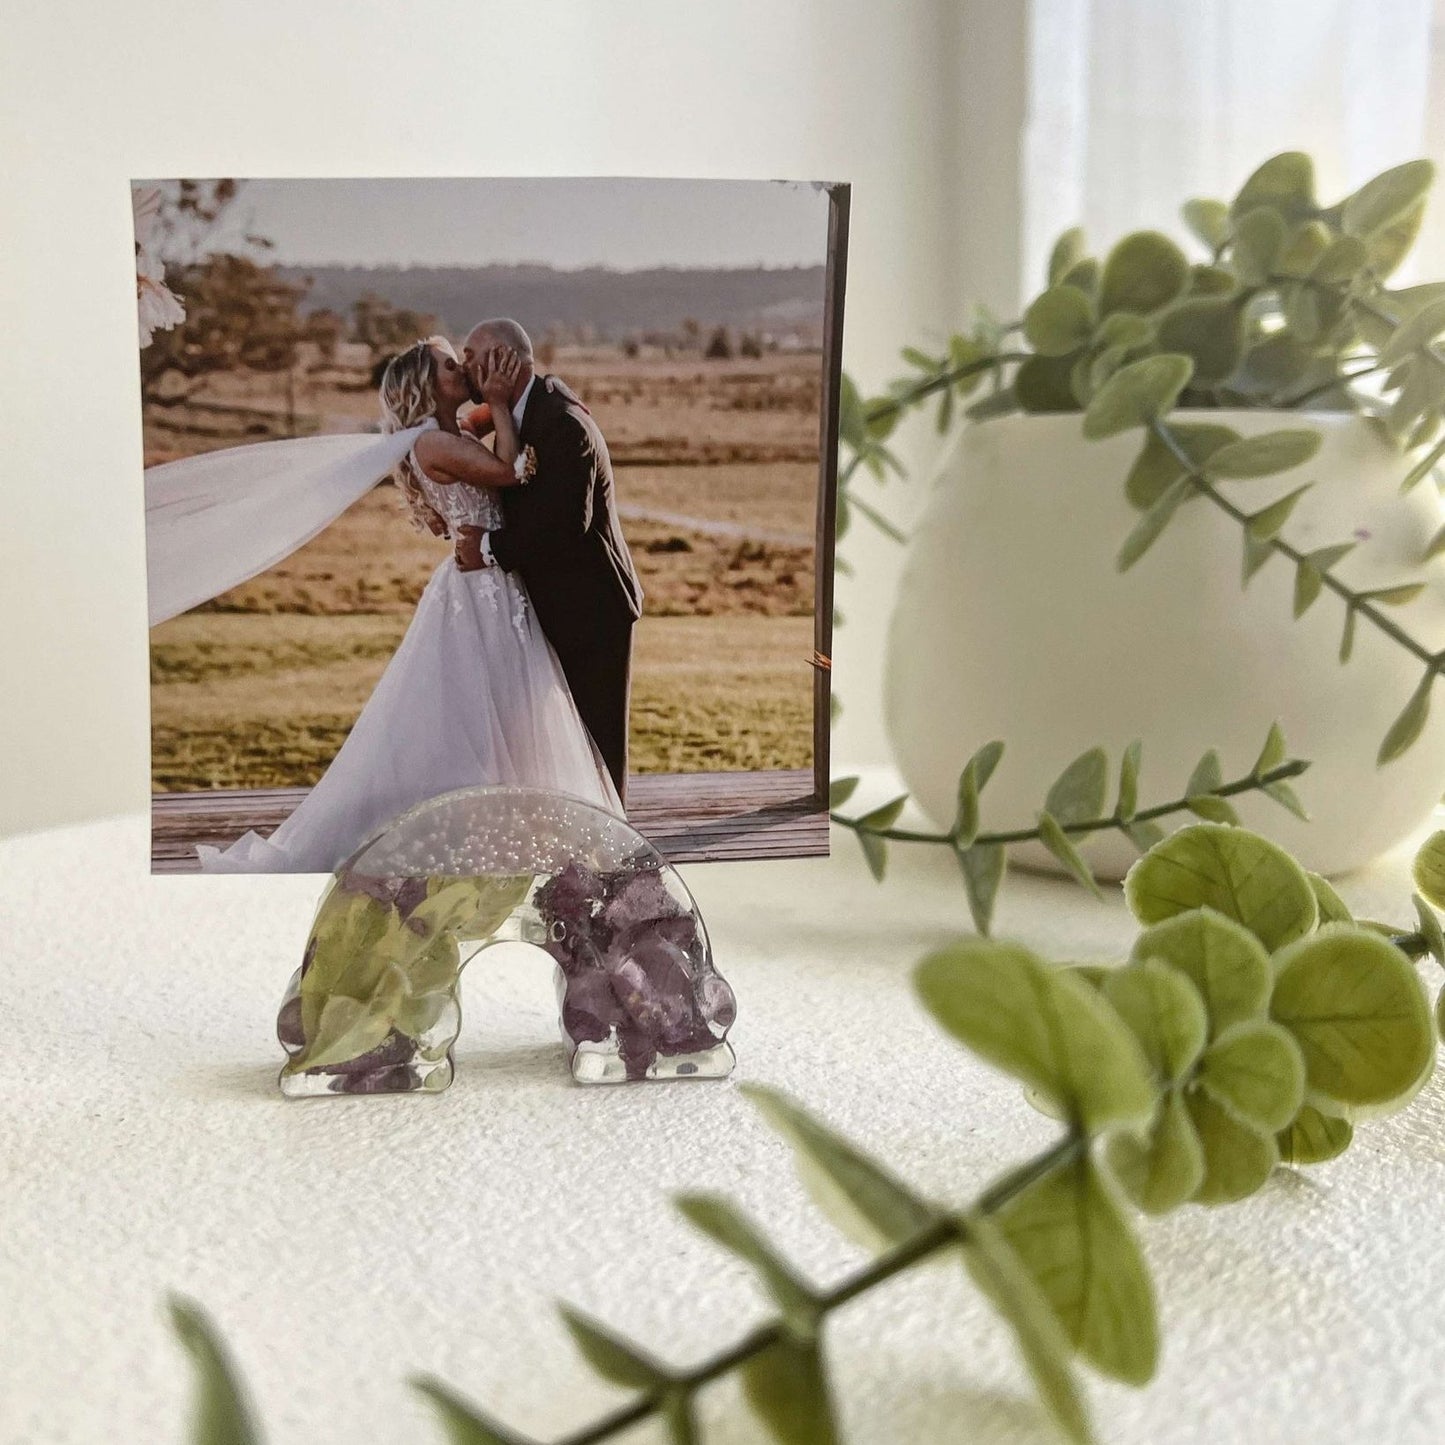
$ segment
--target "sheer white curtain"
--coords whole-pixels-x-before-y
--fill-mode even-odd
[[[1022,295],[1038,290],[1052,240],[1069,225],[1084,224],[1099,251],[1127,230],[1148,226],[1179,234],[1178,205],[1190,195],[1229,198],[1257,162],[1283,149],[1302,149],[1315,156],[1321,194],[1332,198],[1391,164],[1439,151],[1442,140],[1439,103],[1434,106],[1436,133],[1431,135],[1431,41],[1437,0],[1044,0],[1031,0],[1029,114],[1023,145]],[[1428,270],[1442,267],[1445,229],[1437,213],[1420,261]],[[1437,193],[1435,211],[1445,210],[1445,194]]]

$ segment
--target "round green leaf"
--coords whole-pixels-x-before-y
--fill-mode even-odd
[[[1158,232],[1142,231],[1124,237],[1111,251],[1104,265],[1100,291],[1100,314],[1106,316],[1118,310],[1147,315],[1176,299],[1184,290],[1190,278],[1190,266],[1186,257],[1170,239]]]
[[[1143,448],[1126,480],[1126,495],[1133,506],[1141,510],[1150,508],[1168,488],[1184,474],[1185,467],[1176,453],[1151,429],[1145,436]],[[1228,443],[1238,439],[1238,433],[1230,428],[1213,424],[1180,423],[1171,421],[1168,426],[1169,433],[1175,443],[1202,473],[1205,462],[1212,453]]]
[[[1327,880],[1320,875],[1310,872],[1307,876],[1315,893],[1318,906],[1320,923],[1353,923],[1353,917],[1348,907]]]
[[[915,970],[915,985],[925,1006],[946,1030],[989,1062],[1022,1080],[1093,1132],[1112,1124],[1142,1120],[1151,1112],[1155,1096],[1148,1065],[1132,1032],[1093,987],[1066,971],[1057,970],[1018,945],[967,939],[926,957]]]
[[[1158,1116],[1144,1139],[1123,1131],[1111,1135],[1107,1147],[1107,1161],[1130,1198],[1144,1212],[1157,1215],[1169,1212],[1192,1198],[1204,1180],[1204,1158],[1199,1138],[1178,1090],[1169,1090],[1162,1102]]]
[[[1086,1154],[1046,1175],[1010,1201],[995,1216],[1003,1236],[1044,1295],[1073,1347],[1101,1372],[1135,1385],[1151,1379],[1157,1363],[1159,1343],[1153,1286],[1139,1249],[1110,1187]]]
[[[1268,159],[1247,179],[1232,206],[1234,216],[1243,216],[1255,208],[1263,206],[1272,208],[1287,219],[1295,219],[1312,211],[1314,207],[1314,172],[1312,159],[1303,152],[1285,152]]]
[[[1053,357],[1065,356],[1076,351],[1089,341],[1093,328],[1092,308],[1088,296],[1073,286],[1055,285],[1037,297],[1029,307],[1024,318],[1024,334],[1030,345],[1041,355]]]
[[[1265,1020],[1251,1020],[1235,1025],[1220,1035],[1203,1056],[1197,1076],[1199,1084],[1213,1100],[1256,1129],[1277,1132],[1289,1124],[1303,1103],[1305,1080],[1304,1062],[1297,1044],[1286,1030]]]
[[[1136,941],[1133,952],[1135,959],[1157,958],[1185,975],[1204,1003],[1211,1038],[1237,1023],[1262,1016],[1269,998],[1271,975],[1269,956],[1256,936],[1238,922],[1206,907],[1183,913],[1147,929]]]
[[[1186,225],[1201,242],[1212,250],[1218,250],[1227,239],[1229,211],[1225,203],[1212,199],[1191,199],[1184,203],[1181,214]]]
[[[1098,818],[1103,812],[1107,787],[1108,761],[1103,748],[1095,747],[1075,758],[1054,783],[1046,797],[1044,808],[1059,824],[1068,826]]]
[[[1182,300],[1168,310],[1159,320],[1158,343],[1160,350],[1188,355],[1194,363],[1194,380],[1201,382],[1219,382],[1231,375],[1239,363],[1243,350],[1242,308],[1228,298],[1195,297]]]
[[[1201,1145],[1204,1162],[1204,1177],[1193,1198],[1198,1204],[1213,1205],[1234,1202],[1253,1194],[1267,1181],[1279,1159],[1277,1143],[1272,1135],[1264,1134],[1243,1123],[1200,1090],[1189,1090],[1186,1095],[1186,1105]]]
[[[1093,1438],[1086,1405],[1070,1360],[1070,1344],[1044,1296],[994,1222],[976,1210],[967,1217],[964,1257],[970,1276],[1013,1330],[1023,1360],[1041,1399],[1067,1438],[1079,1445],[1085,1445]]]
[[[1304,1057],[1309,1094],[1341,1109],[1375,1108],[1400,1102],[1414,1091],[1433,1063],[1435,1042],[1426,997],[1410,960],[1383,937],[1368,929],[1331,925],[1283,950],[1276,958],[1276,980],[1270,1007],[1271,1016],[1292,1033]]]
[[[1353,1127],[1349,1121],[1324,1114],[1310,1104],[1302,1105],[1291,1125],[1277,1136],[1281,1162],[1290,1165],[1306,1165],[1328,1161],[1342,1154],[1352,1141]]]
[[[1085,233],[1081,227],[1072,227],[1060,235],[1051,252],[1048,267],[1048,281],[1050,286],[1056,286],[1085,258],[1087,245]]]
[[[1188,975],[1151,956],[1121,968],[1106,970],[1101,980],[1104,994],[1137,1038],[1153,1071],[1164,1083],[1171,1083],[1183,1077],[1193,1066],[1205,1046],[1208,1030],[1208,1017],[1203,999]]]
[[[1072,360],[1069,356],[1033,355],[1020,365],[1014,377],[1014,388],[1020,408],[1029,414],[1079,411],[1079,404],[1071,386]]]
[[[1242,215],[1235,225],[1231,250],[1236,272],[1243,283],[1254,286],[1263,285],[1269,280],[1284,245],[1286,234],[1286,223],[1278,211],[1269,207],[1258,207]]]
[[[1242,924],[1271,952],[1313,930],[1317,920],[1316,898],[1303,869],[1281,848],[1246,829],[1203,823],[1183,827],[1155,846],[1131,868],[1125,880],[1125,895],[1131,909],[1142,923],[1152,924],[1199,907],[1208,907]]]
[[[1159,420],[1173,408],[1193,372],[1193,363],[1188,357],[1174,353],[1146,357],[1122,367],[1111,376],[1092,399],[1084,417],[1083,432],[1087,439],[1100,439]]]
[[[1311,429],[1286,429],[1239,439],[1215,450],[1207,460],[1206,469],[1210,476],[1218,478],[1252,478],[1276,474],[1297,467],[1315,456],[1321,444],[1321,434]]]
[[[1420,203],[1434,182],[1434,166],[1429,160],[1416,160],[1395,167],[1368,181],[1346,200],[1343,208],[1342,227],[1346,234],[1366,238],[1373,236],[1408,213]]]

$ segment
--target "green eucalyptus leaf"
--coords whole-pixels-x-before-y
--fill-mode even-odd
[[[1437,908],[1445,909],[1445,830],[1437,830],[1427,839],[1417,852],[1412,867],[1412,875],[1416,886],[1423,898]]]
[[[1013,389],[1019,406],[1027,414],[1079,411],[1079,404],[1073,393],[1071,379],[1073,361],[1071,356],[1047,356],[1036,353],[1021,363],[1014,377]]]
[[[1261,750],[1251,770],[1251,775],[1256,778],[1274,770],[1287,760],[1287,744],[1280,724],[1276,720],[1271,725]]]
[[[1151,507],[1175,480],[1184,475],[1184,465],[1175,452],[1152,428],[1145,436],[1144,445],[1129,474],[1126,484],[1126,494],[1131,504],[1141,510]],[[1169,422],[1167,429],[1176,446],[1188,456],[1195,467],[1202,472],[1209,456],[1221,447],[1238,439],[1238,433],[1230,428],[1207,423],[1202,424]]]
[[[1206,907],[1183,912],[1144,931],[1135,942],[1132,956],[1136,960],[1156,959],[1179,972],[1191,983],[1203,1001],[1211,1039],[1233,1025],[1264,1015],[1270,992],[1271,973],[1269,955],[1256,937],[1245,926]]]
[[[1125,826],[1124,831],[1141,854],[1146,853],[1166,837],[1164,830],[1158,823],[1151,820],[1141,822],[1136,820]]]
[[[966,893],[974,925],[979,934],[987,937],[990,931],[996,899],[1006,870],[1007,863],[1005,849],[997,843],[981,844],[975,842],[970,846],[955,850],[964,880]]]
[[[1154,1096],[1147,1061],[1130,1029],[1092,987],[1066,972],[1057,971],[1022,946],[966,939],[926,957],[915,970],[915,985],[925,1006],[947,1031],[991,1064],[1019,1078],[1091,1130],[1144,1118],[1153,1106]]]
[[[1305,555],[1297,565],[1293,605],[1295,618],[1302,616],[1320,595],[1326,573],[1354,548],[1355,543],[1333,545],[1315,550]]]
[[[1116,569],[1122,573],[1133,567],[1157,541],[1181,505],[1194,494],[1194,482],[1191,476],[1180,476],[1159,497],[1138,520],[1121,547],[1115,563]]]
[[[1115,814],[1124,823],[1130,822],[1137,812],[1139,775],[1142,753],[1142,741],[1136,738],[1125,749],[1121,759]]]
[[[1204,1178],[1193,1196],[1195,1203],[1214,1205],[1236,1202],[1256,1192],[1268,1179],[1279,1160],[1278,1146],[1274,1137],[1244,1123],[1201,1090],[1191,1089],[1185,1096],[1186,1107],[1201,1145],[1204,1163]]]
[[[1328,881],[1323,876],[1309,871],[1307,877],[1316,896],[1320,923],[1353,923],[1354,919],[1347,905]]]
[[[1070,1343],[1046,1298],[993,1221],[977,1210],[966,1217],[964,1260],[972,1279],[1012,1330],[1025,1365],[1043,1404],[1066,1437],[1078,1445],[1086,1445],[1093,1437],[1085,1402],[1070,1361]]]
[[[1272,475],[1295,468],[1314,457],[1318,451],[1322,440],[1320,433],[1311,429],[1283,429],[1240,439],[1223,446],[1213,452],[1207,460],[1206,471],[1213,478],[1251,478]]]
[[[630,1390],[652,1389],[668,1379],[667,1371],[643,1351],[588,1316],[568,1305],[561,1304],[559,1311],[568,1330],[581,1353],[595,1372],[609,1382]]]
[[[1403,606],[1415,600],[1424,592],[1426,583],[1410,583],[1368,590],[1360,594],[1366,600],[1390,606]]]
[[[377,979],[370,995],[361,1000],[339,992],[326,1000],[320,1012],[315,1029],[307,1034],[303,1048],[288,1059],[282,1071],[289,1075],[350,1061],[370,1052],[381,1045],[391,1032],[410,993],[407,976],[399,965],[390,963]]]
[[[503,1426],[484,1414],[445,1384],[433,1377],[423,1376],[412,1379],[412,1386],[429,1401],[437,1413],[451,1445],[535,1445],[530,1439]]]
[[[1303,1053],[1309,1097],[1340,1109],[1373,1108],[1396,1104],[1413,1092],[1434,1061],[1434,1039],[1426,997],[1409,959],[1385,939],[1368,929],[1331,925],[1283,949],[1275,960],[1276,980],[1269,1010],[1273,1019],[1291,1032]]]
[[[1229,231],[1229,208],[1219,200],[1195,198],[1185,202],[1181,212],[1183,220],[1192,233],[1206,246],[1216,252],[1227,242]]]
[[[1278,261],[1279,270],[1286,276],[1299,277],[1311,276],[1316,265],[1332,244],[1333,232],[1319,220],[1306,220],[1289,232]],[[1306,288],[1296,288],[1302,295],[1312,297],[1313,293]]]
[[[1242,585],[1247,586],[1252,577],[1274,556],[1274,548],[1269,540],[1256,538],[1246,529],[1242,536],[1243,552]]]
[[[1065,831],[1048,811],[1039,812],[1037,819],[1040,841],[1058,861],[1062,863],[1074,879],[1093,893],[1096,898],[1103,900],[1103,894],[1089,867]]]
[[[871,872],[876,881],[882,882],[886,872],[887,845],[885,840],[880,834],[891,828],[897,820],[908,800],[906,793],[860,817],[852,824]]]
[[[1353,1136],[1353,1127],[1349,1121],[1324,1114],[1310,1104],[1302,1106],[1292,1123],[1277,1135],[1276,1141],[1281,1163],[1294,1166],[1320,1163],[1336,1158],[1349,1147]]]
[[[1411,897],[1417,914],[1420,935],[1424,938],[1428,954],[1445,967],[1445,934],[1442,930],[1440,921],[1433,909],[1418,893]]]
[[[1059,285],[1070,271],[1085,258],[1087,246],[1085,233],[1081,227],[1073,227],[1061,234],[1052,249],[1048,265],[1048,281],[1050,288]]]
[[[1201,297],[1215,297],[1232,296],[1238,293],[1238,283],[1233,273],[1225,267],[1209,264],[1192,266],[1189,294]]]
[[[198,1445],[261,1445],[262,1435],[244,1385],[227,1348],[208,1316],[195,1303],[172,1295],[168,1305],[173,1330],[190,1357],[194,1372],[195,1390],[190,1438]]]
[[[1445,298],[1426,306],[1404,322],[1380,351],[1377,360],[1381,366],[1394,366],[1418,350],[1431,345],[1445,333]]]
[[[1404,211],[1394,220],[1371,236],[1367,246],[1367,262],[1371,273],[1382,281],[1392,275],[1413,247],[1421,231],[1426,209],[1426,198],[1422,198]]]
[[[1431,670],[1426,672],[1405,707],[1392,724],[1381,744],[1377,757],[1377,766],[1382,766],[1396,759],[1409,749],[1420,737],[1428,720],[1435,673]]]
[[[1107,1162],[1132,1202],[1151,1216],[1167,1213],[1192,1199],[1204,1179],[1204,1160],[1200,1141],[1178,1089],[1170,1089],[1164,1096],[1157,1117],[1144,1138],[1122,1130],[1110,1136],[1106,1153]]]
[[[1269,335],[1248,348],[1238,369],[1229,379],[1228,385],[1231,389],[1262,400],[1275,398],[1287,393],[1308,375],[1315,359],[1312,349],[1286,330]]]
[[[1305,1083],[1304,1061],[1296,1042],[1284,1028],[1260,1018],[1239,1023],[1220,1033],[1202,1057],[1198,1074],[1198,1086],[1243,1122],[1261,1131],[1278,1132],[1286,1127],[1303,1104]]]
[[[757,1274],[780,1311],[790,1333],[800,1339],[811,1339],[816,1333],[820,1317],[818,1301],[813,1292],[748,1219],[725,1196],[709,1193],[677,1195],[673,1202],[689,1223],[750,1266]]]
[[[1042,1177],[1001,1208],[995,1217],[1005,1240],[1047,1300],[1074,1349],[1105,1375],[1141,1385],[1151,1379],[1158,1361],[1159,1337],[1153,1286],[1139,1248],[1108,1183],[1086,1154]]]
[[[1050,788],[1045,801],[1045,810],[1062,825],[1071,825],[1096,819],[1103,813],[1107,787],[1108,761],[1103,748],[1094,747],[1073,760]]]
[[[1096,295],[1099,289],[1101,270],[1099,261],[1092,257],[1085,257],[1074,264],[1060,279],[1062,283],[1076,287],[1092,297]]]
[[[1411,467],[1401,483],[1401,494],[1406,494],[1433,472],[1445,456],[1445,438],[1442,438]],[[1445,546],[1445,527],[1435,534],[1427,548],[1424,560],[1429,560],[1438,554]]]
[[[1217,750],[1209,748],[1196,765],[1186,785],[1186,796],[1191,797],[1214,792],[1223,785],[1222,765]]]
[[[1428,160],[1417,160],[1394,167],[1369,181],[1346,200],[1343,207],[1342,228],[1346,234],[1366,238],[1372,237],[1412,211],[1423,199],[1434,180],[1434,166]]]
[[[1244,926],[1270,951],[1312,931],[1318,918],[1315,897],[1303,869],[1284,850],[1249,830],[1202,823],[1179,829],[1136,863],[1125,878],[1125,896],[1134,914],[1144,925],[1154,924],[1205,906]]]
[[[1105,262],[1100,286],[1099,307],[1101,315],[1124,311],[1147,315],[1176,299],[1184,290],[1190,278],[1189,261],[1169,238],[1158,232],[1142,231],[1124,237],[1112,250]]]
[[[1160,419],[1173,408],[1193,372],[1193,362],[1183,355],[1159,354],[1130,363],[1115,373],[1093,398],[1084,416],[1083,432],[1087,439],[1101,439]]]
[[[1348,662],[1352,654],[1356,630],[1357,613],[1355,607],[1347,602],[1345,610],[1345,616],[1338,657],[1342,664]]]
[[[1230,251],[1236,272],[1243,283],[1252,286],[1265,285],[1273,272],[1285,243],[1286,223],[1278,211],[1269,207],[1258,207],[1240,215],[1234,227]]]
[[[1315,208],[1313,161],[1304,152],[1285,152],[1270,158],[1260,165],[1245,182],[1231,208],[1232,214],[1237,217],[1245,216],[1258,207],[1269,207],[1288,221],[1312,214]]]
[[[846,1236],[874,1252],[901,1244],[927,1227],[935,1218],[934,1210],[883,1167],[776,1090],[746,1083],[741,1090],[793,1149],[800,1177],[815,1203]]]
[[[1155,1075],[1166,1084],[1176,1082],[1190,1071],[1204,1049],[1208,1033],[1208,1017],[1203,999],[1188,975],[1157,958],[1145,957],[1124,967],[1107,970],[1102,981],[1104,996],[1134,1033]]]
[[[829,792],[829,809],[835,809],[844,805],[854,793],[860,780],[856,775],[832,780]]]
[[[1364,268],[1368,260],[1367,247],[1358,237],[1336,234],[1329,247],[1316,260],[1311,272],[1312,278],[1323,284],[1337,284],[1352,280],[1356,274]]]
[[[1267,541],[1278,534],[1288,520],[1300,498],[1314,485],[1307,482],[1250,516],[1247,523],[1247,530],[1250,537],[1262,542]],[[1267,556],[1271,549],[1266,549]]]
[[[992,776],[1004,752],[1004,743],[994,740],[986,744],[971,756],[960,776],[957,794],[957,806],[954,825],[951,836],[956,849],[968,849],[973,843],[980,827],[980,793]]]
[[[1234,826],[1239,824],[1240,820],[1237,811],[1226,799],[1210,794],[1200,794],[1189,797],[1186,801],[1186,806],[1191,813],[1205,821]]]
[[[786,1336],[766,1350],[747,1359],[741,1367],[744,1390],[750,1406],[780,1445],[839,1445],[840,1440],[819,1343]]]
[[[1310,822],[1310,816],[1292,787],[1286,782],[1279,780],[1265,785],[1262,791],[1270,798],[1302,821]]]
[[[1158,325],[1158,344],[1161,351],[1188,355],[1194,363],[1193,381],[1204,384],[1223,381],[1235,371],[1243,355],[1243,311],[1232,299],[1211,297],[1190,297],[1180,301],[1163,314]]]
[[[1070,356],[1089,342],[1093,331],[1092,307],[1089,298],[1076,287],[1058,284],[1040,294],[1027,309],[1024,318],[1024,336],[1038,354],[1050,357]]]

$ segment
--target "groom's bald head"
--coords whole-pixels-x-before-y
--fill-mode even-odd
[[[532,343],[527,331],[517,322],[509,318],[491,318],[475,325],[463,341],[463,355],[466,362],[485,357],[489,351],[499,346],[509,348],[520,357],[522,364],[511,401],[515,405],[534,373],[535,365]],[[469,380],[473,375],[470,365],[467,366]],[[474,392],[474,400],[480,400],[480,396]]]
[[[472,350],[474,354],[479,356],[489,349],[499,346],[504,346],[516,352],[530,368],[534,360],[532,343],[528,333],[517,321],[507,318],[493,318],[477,323],[465,339],[464,347]]]

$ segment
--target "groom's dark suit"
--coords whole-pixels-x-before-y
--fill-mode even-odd
[[[625,801],[632,628],[641,612],[642,592],[618,519],[613,472],[605,440],[590,413],[548,386],[549,377],[536,376],[520,423],[520,441],[536,449],[536,474],[528,484],[501,489],[505,526],[490,534],[491,555],[503,569],[521,574],[541,625],[559,659],[581,717],[593,737],[616,786]]]

